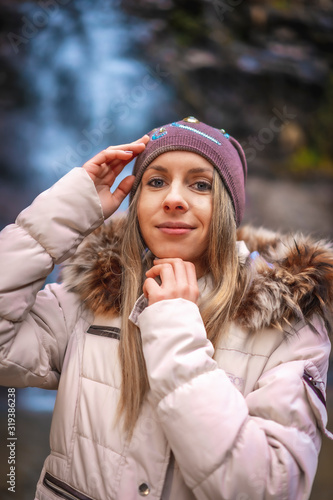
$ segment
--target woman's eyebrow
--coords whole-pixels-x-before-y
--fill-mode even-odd
[[[151,169],[157,170],[158,171],[167,172],[168,170],[167,168],[157,165],[150,165],[152,166],[148,166],[146,170],[147,171]]]
[[[188,173],[204,173],[209,172],[207,173],[212,173],[214,172],[210,169],[201,167],[196,167],[198,168],[193,168],[189,170],[188,169]]]

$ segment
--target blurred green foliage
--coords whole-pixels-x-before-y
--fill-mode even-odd
[[[276,8],[277,9],[285,10],[290,8],[293,7],[294,2],[293,2],[290,0],[276,0],[271,2],[272,7]]]
[[[174,32],[177,40],[180,45],[184,47],[188,47],[194,44],[202,43],[208,34],[202,2],[197,0],[192,0],[190,9],[187,1],[183,0],[177,3],[170,13],[169,26]]]
[[[292,172],[301,174],[306,173],[319,172],[324,174],[333,175],[333,143],[331,133],[333,126],[333,71],[327,81],[326,88],[321,105],[313,115],[310,121],[307,145],[300,148],[292,155],[289,165]]]

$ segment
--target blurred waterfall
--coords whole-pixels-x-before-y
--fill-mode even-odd
[[[19,28],[7,34],[7,46],[0,52],[5,64],[1,69],[7,84],[2,90],[1,98],[5,104],[1,112],[2,171],[0,166],[0,223],[5,226],[37,194],[51,185],[73,167],[81,165],[100,150],[110,145],[134,140],[150,129],[164,122],[164,115],[158,115],[165,109],[170,110],[171,92],[168,86],[167,75],[159,66],[155,67],[142,63],[135,47],[136,41],[147,33],[147,21],[132,20],[119,9],[119,2],[103,1],[61,0],[53,2],[54,10],[48,11],[42,8],[47,2],[24,2],[13,7],[20,22]],[[29,388],[18,392],[19,409],[31,411],[48,411],[53,409],[55,393]],[[19,85],[9,81],[9,72],[3,69],[11,68],[21,81]],[[119,177],[119,181],[130,172],[130,164]],[[57,270],[49,276],[48,281],[56,279]],[[11,99],[6,98],[9,87]],[[126,208],[127,200],[121,207]]]
[[[21,18],[21,28],[9,37],[7,55],[23,82],[26,103],[17,109],[10,107],[4,117],[2,130],[3,154],[7,167],[19,175],[23,169],[34,193],[44,189],[75,166],[79,166],[96,153],[109,145],[134,140],[150,129],[154,120],[159,120],[158,109],[170,109],[171,92],[168,87],[167,75],[159,66],[155,68],[141,62],[135,48],[136,41],[146,34],[148,22],[135,20],[121,12],[117,2],[99,1],[58,0],[53,11],[47,11],[41,7],[44,3],[25,2],[17,5]]]

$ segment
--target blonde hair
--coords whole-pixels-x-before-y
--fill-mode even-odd
[[[213,285],[212,289],[199,304],[200,311],[207,333],[208,338],[216,348],[222,334],[227,331],[229,323],[233,320],[247,287],[248,274],[244,266],[239,263],[236,241],[237,241],[237,229],[235,219],[234,210],[231,199],[217,172],[214,172],[212,191],[213,204],[209,243],[206,256],[206,264],[213,279]]]
[[[145,277],[145,271],[153,265],[153,257],[149,251],[147,252],[141,236],[137,216],[137,204],[141,189],[140,184],[129,208],[126,229],[122,243],[122,252],[124,267],[122,286],[122,333],[120,343],[120,358],[122,373],[122,383],[118,414],[124,418],[124,426],[131,434],[138,418],[143,401],[149,389],[149,384],[142,347],[140,331],[128,318],[135,302],[142,293],[142,288]],[[220,337],[226,330],[240,302],[245,286],[244,274],[238,260],[236,246],[236,226],[233,206],[229,195],[218,174],[214,171],[212,190],[213,206],[208,248],[204,260],[206,270],[210,270],[213,280],[213,289],[201,300],[199,307],[207,332],[207,336],[216,348]]]

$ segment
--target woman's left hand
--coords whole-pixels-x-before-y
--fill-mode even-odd
[[[149,306],[158,301],[177,298],[182,298],[197,303],[199,296],[199,291],[198,287],[195,267],[193,263],[185,261],[179,258],[166,258],[164,259],[158,259],[154,260],[154,266],[146,272],[147,278],[144,283],[143,288],[144,295],[148,300]],[[154,278],[159,276],[161,280],[160,286]]]

